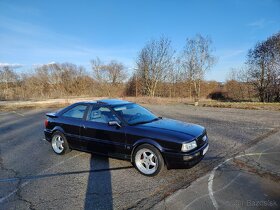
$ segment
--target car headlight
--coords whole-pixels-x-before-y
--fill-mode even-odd
[[[183,143],[182,146],[181,150],[182,152],[186,152],[191,150],[197,147],[197,145],[196,141],[194,141],[187,143]]]

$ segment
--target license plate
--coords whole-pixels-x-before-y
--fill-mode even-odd
[[[203,155],[205,155],[208,150],[209,146],[208,144],[207,146],[203,151]]]

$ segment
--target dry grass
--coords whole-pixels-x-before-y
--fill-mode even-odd
[[[37,100],[27,101],[4,101],[0,102],[0,111],[13,111],[19,109],[30,109],[49,108],[61,108],[69,105],[76,102],[81,101],[89,101],[101,99],[102,98],[79,98],[81,97],[77,98],[57,99],[52,99],[36,101]]]
[[[265,110],[280,111],[280,103],[270,103],[252,102],[223,102],[211,101],[205,102],[207,101],[202,101],[201,103],[200,101],[200,106],[206,107],[210,107],[229,108],[243,109],[260,110]]]
[[[26,109],[49,108],[60,108],[79,101],[89,101],[102,99],[102,97],[85,97],[83,98],[79,97],[74,98],[60,99],[51,99],[40,101],[13,101],[9,102],[5,101],[0,102],[0,111],[13,111],[19,109]],[[220,102],[212,100],[207,99],[203,99],[199,102],[199,106],[206,107],[230,108],[244,109],[263,110],[267,110],[280,111],[280,103],[271,103],[249,102]],[[122,99],[134,102],[141,104],[151,104],[158,105],[173,104],[177,104],[194,105],[193,101],[187,98],[173,98],[151,97],[123,97]]]
[[[198,106],[205,107],[229,108],[243,109],[260,110],[267,110],[280,111],[280,103],[271,103],[251,102],[221,102],[209,99],[201,99]],[[124,99],[138,103],[143,104],[158,104],[156,105],[165,104],[180,104],[193,105],[194,107],[194,101],[188,98],[169,98],[153,97],[155,98],[149,97],[136,97],[138,98],[132,97],[126,97],[128,98],[124,98]]]
[[[12,103],[14,104],[1,104],[0,107],[0,111],[12,111],[20,109],[32,109],[49,108],[61,108],[70,105],[70,103],[54,103],[56,104],[48,103],[44,103],[46,104],[41,103],[23,104],[16,104]]]
[[[164,104],[190,104],[194,102],[188,98],[173,98],[155,97],[123,97],[122,99],[129,101],[130,101],[141,104],[155,104],[159,105]]]

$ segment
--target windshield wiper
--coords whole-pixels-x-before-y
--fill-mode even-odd
[[[162,117],[158,117],[156,118],[152,119],[154,120],[148,121],[150,122],[157,121],[161,119],[162,119]]]
[[[132,125],[144,124],[148,123],[162,119],[161,117],[158,117],[151,120],[147,121],[142,121],[135,123],[129,125]]]

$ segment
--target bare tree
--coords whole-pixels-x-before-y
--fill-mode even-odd
[[[279,89],[280,67],[280,32],[270,37],[266,40],[262,42],[257,43],[254,48],[250,49],[247,56],[248,72],[250,79],[252,83],[255,87],[258,92],[258,97],[261,102],[279,101]]]
[[[114,60],[105,66],[107,67],[109,82],[110,83],[113,85],[116,85],[124,82],[127,77],[124,70],[125,68],[123,64]]]
[[[98,81],[98,82],[105,83],[109,82],[108,75],[108,70],[105,68],[103,67],[105,66],[99,58],[98,57],[94,59],[91,62],[91,66],[93,71],[93,75],[94,79]]]
[[[159,82],[164,81],[173,65],[173,59],[174,51],[171,46],[171,41],[167,38],[163,37],[158,40],[152,40],[146,44],[139,54],[137,60],[137,78],[141,79],[143,83],[143,89],[144,87],[143,94],[150,96],[154,96]]]
[[[109,63],[105,64],[98,58],[96,58],[91,61],[93,73],[94,73],[94,77],[97,81],[101,81],[107,83],[109,83],[115,85],[124,82],[127,76],[125,73],[125,68],[123,64],[114,60],[110,61]]]
[[[0,93],[5,99],[9,99],[14,97],[15,89],[14,87],[17,86],[18,76],[11,67],[7,66],[3,66],[5,67],[2,67],[2,71],[0,68],[0,85],[1,83],[3,87],[0,88],[3,90],[2,94]]]
[[[248,79],[248,76],[246,66],[239,68],[231,68],[230,72],[228,74],[226,82],[224,86],[227,92],[229,99],[240,101],[245,100],[250,100],[252,95],[253,95],[252,90],[252,86]]]
[[[168,74],[166,81],[169,85],[169,97],[177,96],[176,95],[176,85],[184,80],[184,75],[182,71],[182,63],[180,59],[181,58],[174,58],[173,64],[171,68],[169,69]]]
[[[84,87],[89,87],[93,82],[87,75],[84,68],[82,66],[78,66],[74,64],[68,63],[51,63],[53,64],[48,64],[37,67],[33,73],[29,75],[24,75],[24,85],[27,90],[34,89],[29,94],[35,97],[58,97],[78,95],[87,94],[85,93],[91,92],[91,89],[87,89]]]
[[[103,92],[106,91],[106,95],[110,96],[112,91],[114,91],[115,90],[111,87],[116,87],[119,85],[123,84],[127,76],[125,72],[125,68],[123,64],[119,62],[113,60],[108,63],[107,64],[103,62],[98,58],[91,60],[92,68],[95,80],[99,83]]]
[[[212,51],[213,51],[211,47],[212,42],[210,38],[206,37],[204,37],[198,34],[194,38],[188,39],[187,38],[186,43],[182,54],[182,58],[183,66],[185,73],[191,84],[190,85],[190,93],[193,93],[196,104],[198,104],[199,99],[200,95],[200,86],[201,82],[204,78],[206,71],[210,70],[210,69],[213,65],[215,61],[215,57],[212,55]]]

